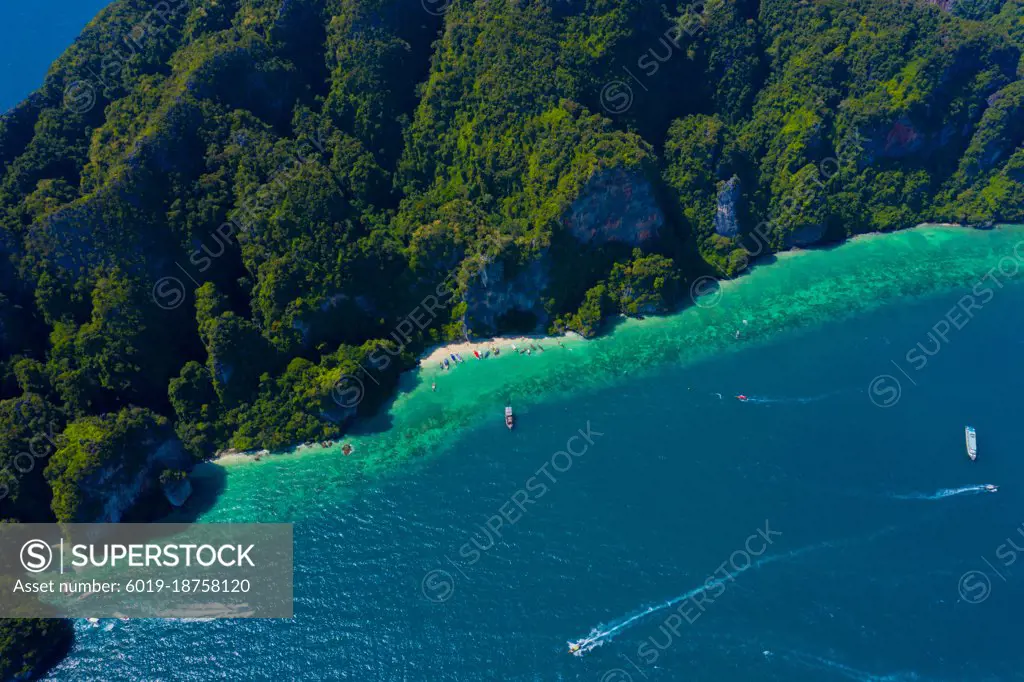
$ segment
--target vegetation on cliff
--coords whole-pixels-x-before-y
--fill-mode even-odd
[[[70,648],[74,637],[72,625],[69,621],[58,619],[0,619],[0,680],[23,679],[36,679],[51,666],[62,658]]]
[[[1024,41],[1022,0],[942,6],[920,0],[708,0],[694,5],[660,0],[458,0],[435,4],[409,0],[220,0],[198,3],[119,0],[102,12],[51,69],[41,89],[0,119],[0,458],[0,517],[25,520],[82,519],[111,512],[104,495],[137,487],[138,467],[164,471],[150,460],[154,449],[175,436],[196,459],[223,447],[256,448],[330,438],[387,397],[418,347],[468,334],[569,329],[594,335],[608,316],[658,314],[679,304],[698,275],[738,273],[759,253],[934,220],[1024,222]]]

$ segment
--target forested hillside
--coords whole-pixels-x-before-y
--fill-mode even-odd
[[[0,519],[120,520],[156,485],[162,472],[184,470],[221,447],[268,448],[337,436],[355,416],[383,402],[417,350],[431,342],[509,332],[574,330],[593,335],[610,315],[663,313],[683,303],[693,279],[703,274],[735,275],[755,254],[932,222],[1024,222],[1024,0],[929,3],[921,0],[714,0],[693,4],[647,0],[182,0],[169,3],[119,0],[97,17],[52,68],[42,88],[0,120],[0,479]],[[372,372],[358,387],[338,383]]]

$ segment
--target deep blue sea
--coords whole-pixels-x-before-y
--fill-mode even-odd
[[[432,456],[409,461],[388,474],[347,480],[343,493],[265,468],[256,486],[240,474],[229,476],[225,497],[245,520],[296,520],[296,617],[290,621],[77,621],[75,650],[49,677],[54,680],[324,679],[369,681],[586,680],[597,682],[685,681],[987,681],[1024,679],[1024,651],[1016,641],[1024,605],[1024,576],[1016,547],[1024,547],[1024,453],[1021,449],[1021,387],[1024,365],[1024,285],[1008,284],[962,329],[937,346],[928,334],[964,292],[903,299],[847,319],[779,333],[757,345],[595,388],[537,393],[521,403],[520,426],[510,435],[498,419],[452,432]],[[11,107],[40,85],[47,68],[106,1],[38,0],[0,5],[0,111]],[[568,461],[556,454],[581,430],[590,434],[585,453]],[[965,457],[963,429],[968,422],[978,429],[980,456],[973,464]],[[909,364],[905,353],[919,343],[936,352],[920,371]],[[585,657],[568,656],[566,642],[590,637]],[[628,354],[611,371],[631,372]],[[977,489],[987,482],[1001,486],[995,495]]]
[[[917,370],[905,355],[918,343],[935,350],[927,334],[964,293],[957,291],[910,299],[798,332],[781,332],[769,342],[597,390],[540,397],[525,406],[517,430],[508,434],[499,418],[464,432],[435,456],[407,463],[400,471],[350,484],[344,495],[304,490],[306,513],[296,524],[296,616],[293,621],[129,622],[78,623],[76,648],[52,679],[136,680],[153,679],[524,680],[747,682],[754,679],[799,682],[1024,679],[1024,652],[1016,640],[1024,604],[1024,576],[1008,538],[1024,549],[1024,460],[1021,449],[1021,380],[1024,375],[1024,286],[1010,283]],[[276,481],[266,470],[263,478],[265,520],[273,520],[272,499],[296,496],[287,477]],[[555,454],[582,428],[593,441],[570,463]],[[593,635],[601,642],[583,657],[568,656],[565,642]],[[964,425],[977,427],[980,457],[972,464],[964,453]],[[492,517],[519,499],[524,511],[499,527]],[[871,383],[881,373],[900,381],[900,398],[885,408],[894,395],[895,383]],[[1001,486],[997,495],[972,489],[987,482]]]
[[[51,63],[62,54],[84,27],[111,0],[31,0],[27,2],[6,0],[0,4],[0,113],[12,108],[40,86]]]

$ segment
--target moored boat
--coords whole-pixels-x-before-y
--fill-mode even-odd
[[[975,429],[971,426],[965,426],[965,432],[966,448],[968,456],[972,461],[977,459],[977,442]]]

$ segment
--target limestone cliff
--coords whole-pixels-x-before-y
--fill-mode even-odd
[[[612,168],[597,172],[589,179],[579,197],[574,201],[564,217],[564,223],[574,237],[582,243],[598,245],[614,242],[637,246],[657,238],[664,223],[664,216],[656,200],[652,185],[640,171]]]

